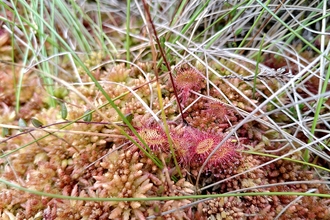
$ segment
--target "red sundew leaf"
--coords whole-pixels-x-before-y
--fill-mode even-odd
[[[223,103],[212,101],[208,102],[207,101],[206,108],[207,106],[206,112],[208,112],[213,116],[224,119],[228,113],[227,107],[222,104]]]
[[[237,145],[231,140],[227,140],[212,156],[208,162],[206,168],[211,169],[220,166],[224,168],[228,166],[232,166],[233,164],[237,164],[238,160],[240,156],[238,152],[236,151],[237,149]]]
[[[188,159],[188,161],[193,161],[201,164],[205,161],[208,156],[222,139],[222,135],[220,134],[214,134],[203,132],[198,129],[190,127],[187,127],[185,132],[182,138],[190,144],[189,149],[189,151],[187,155]]]
[[[159,124],[152,122],[141,121],[141,125],[140,126],[136,128],[137,132],[140,136],[152,150],[156,150],[167,151],[169,150],[167,137],[166,134],[163,129]],[[139,142],[138,137],[137,139],[134,135],[134,139]]]
[[[216,148],[223,138],[223,133],[218,134],[208,133],[204,132],[192,127],[186,127],[182,135],[178,135],[172,134],[174,145],[177,152],[178,160],[181,164],[185,165],[189,165],[191,163],[199,165],[202,165],[208,157],[212,151]],[[206,169],[211,171],[220,168],[220,169],[237,164],[240,157],[240,155],[237,151],[238,145],[231,140],[227,140],[212,156],[206,165]]]
[[[164,134],[166,134],[156,127],[152,128],[142,128],[138,130],[138,134],[142,137],[141,138],[145,140],[148,145],[152,148],[166,144],[167,141],[166,136],[164,138]]]
[[[181,99],[184,104],[186,102],[189,96],[189,91],[193,90],[194,91],[200,91],[205,85],[203,76],[197,72],[198,71],[192,68],[183,68],[179,70],[178,69],[178,73],[174,81],[177,88],[182,94],[182,95]]]

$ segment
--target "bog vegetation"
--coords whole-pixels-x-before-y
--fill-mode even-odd
[[[0,141],[0,219],[330,219],[329,162],[330,124],[329,57],[329,4],[327,0],[304,1],[254,0],[232,1],[71,1],[4,1],[0,2],[0,126],[2,134]]]

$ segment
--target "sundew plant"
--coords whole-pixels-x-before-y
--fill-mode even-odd
[[[5,219],[244,219],[330,219],[329,165],[330,161],[330,65],[330,3],[325,0],[304,1],[256,0],[225,1],[219,0],[174,1],[160,0],[123,1],[87,0],[21,1],[2,0],[0,7],[0,218]]]

